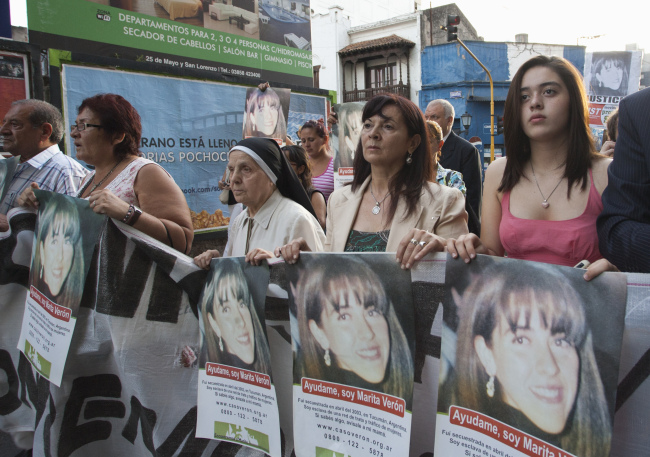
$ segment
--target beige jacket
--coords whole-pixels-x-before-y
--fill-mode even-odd
[[[426,230],[444,238],[456,238],[463,234],[468,233],[467,222],[467,214],[465,210],[465,198],[458,189],[441,186],[436,183],[427,183],[429,191],[423,189],[417,209],[413,214],[405,219],[406,203],[400,198],[391,226],[386,252],[396,252],[400,242],[407,234],[413,228]],[[362,185],[356,192],[352,192],[351,186],[346,186],[335,191],[331,194],[327,204],[326,241],[324,246],[325,252],[343,252],[351,230],[357,215],[365,190],[369,184],[371,178],[367,178]]]

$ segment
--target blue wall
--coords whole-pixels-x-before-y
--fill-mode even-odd
[[[478,63],[457,42],[425,47],[421,54],[422,88],[419,94],[419,106],[423,111],[432,99],[447,99],[454,107],[456,113],[454,127],[458,133],[461,129],[460,116],[466,112],[472,115],[472,124],[467,135],[463,131],[462,136],[468,140],[474,136],[480,137],[485,145],[485,151],[489,153],[490,145],[489,127],[486,131],[483,124],[490,124],[490,89],[488,76]],[[497,115],[503,115],[504,103],[510,85],[509,76],[509,65],[506,42],[464,42],[468,47],[492,74],[494,89],[495,111],[495,125]],[[577,46],[564,46],[563,56],[574,64],[582,73],[585,60],[585,48]],[[501,134],[494,138],[496,148],[502,147],[504,140]],[[452,92],[459,92],[461,96],[452,98]]]

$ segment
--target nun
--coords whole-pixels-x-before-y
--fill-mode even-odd
[[[283,245],[297,238],[303,238],[312,250],[318,252],[323,250],[325,235],[317,219],[309,198],[300,181],[276,142],[266,138],[248,138],[239,142],[229,151],[230,191],[236,202],[241,203],[246,207],[230,225],[227,244],[223,256],[245,256],[247,261],[254,265],[260,264],[262,260],[274,257],[272,250],[277,246]],[[209,250],[194,258],[195,263],[202,268],[209,269],[211,259],[221,255],[217,250]]]

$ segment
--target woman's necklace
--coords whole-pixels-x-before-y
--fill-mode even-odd
[[[90,194],[97,188],[105,182],[106,180],[113,172],[117,167],[124,159],[119,160],[114,166],[104,177],[99,183],[95,184],[94,185],[90,190],[89,194]],[[93,182],[95,181],[94,178],[96,177],[93,177]]]
[[[375,215],[379,214],[381,209],[380,205],[383,203],[390,194],[390,191],[386,193],[386,194],[382,200],[380,201],[377,200],[372,190],[372,184],[370,181],[370,192],[372,197],[375,201],[375,205],[372,209],[372,213]]]
[[[542,192],[538,182],[536,178],[532,161],[531,159],[530,163],[533,176],[538,189],[543,199],[542,203],[541,204],[543,208],[547,209],[550,205],[548,202],[548,200],[559,186],[562,181],[564,178],[564,176],[561,177],[559,181],[551,192],[548,196],[549,197],[544,197],[544,195]]]

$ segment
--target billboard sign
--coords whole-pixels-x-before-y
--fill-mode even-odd
[[[312,87],[311,28],[308,0],[279,0],[272,3],[265,0],[228,0],[227,4],[220,1],[190,0],[71,0],[56,2],[49,0],[26,0],[31,42],[45,48],[59,49],[86,54],[151,63],[189,70],[197,70],[233,76],[254,78]]]

